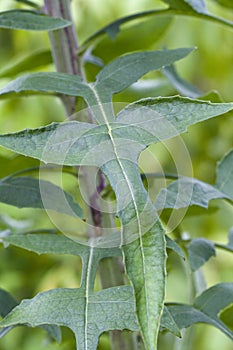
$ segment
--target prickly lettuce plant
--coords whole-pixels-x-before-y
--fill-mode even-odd
[[[222,23],[229,27],[233,26],[232,22],[212,15],[207,11],[204,1],[164,1],[169,7],[122,18],[104,28],[85,41],[77,57],[77,41],[70,12],[70,2],[66,0],[45,1],[42,9],[36,11],[14,10],[0,14],[0,24],[2,28],[49,31],[52,54],[58,72],[40,72],[21,75],[4,86],[0,91],[1,98],[40,94],[60,96],[64,104],[68,120],[61,123],[57,122],[38,128],[0,135],[0,145],[22,155],[37,159],[41,162],[39,173],[43,172],[44,168],[52,168],[62,176],[62,171],[75,173],[83,199],[78,203],[70,194],[48,180],[24,175],[29,169],[10,174],[0,181],[0,201],[21,208],[41,208],[47,210],[49,216],[53,210],[60,213],[66,222],[71,222],[72,229],[62,228],[54,222],[57,232],[16,234],[3,231],[1,239],[6,248],[9,244],[40,254],[69,254],[82,257],[82,276],[80,289],[59,288],[40,293],[33,298],[23,300],[19,305],[9,293],[4,290],[0,292],[1,336],[17,325],[39,326],[45,328],[55,340],[60,340],[60,326],[67,326],[75,335],[78,350],[96,349],[102,332],[127,329],[133,332],[120,340],[112,337],[112,349],[138,349],[139,345],[135,339],[134,334],[140,333],[146,350],[156,349],[159,331],[166,330],[180,337],[180,330],[198,322],[211,324],[233,339],[229,308],[233,301],[233,283],[222,283],[205,290],[193,300],[193,304],[165,303],[166,271],[166,249],[171,249],[184,259],[184,253],[178,244],[166,235],[166,228],[159,216],[160,210],[186,208],[193,205],[206,208],[210,200],[218,198],[232,201],[233,151],[229,152],[218,164],[216,185],[211,185],[194,178],[182,176],[171,182],[167,188],[161,189],[155,201],[150,198],[138,166],[138,159],[142,151],[150,145],[166,140],[186,132],[188,127],[199,122],[227,113],[233,109],[233,103],[215,103],[199,98],[197,90],[183,81],[176,72],[173,64],[192,53],[193,48],[183,48],[133,52],[117,57],[101,68],[94,81],[87,81],[84,71],[84,59],[94,62],[99,61],[88,51],[106,32],[112,39],[119,33],[121,24],[137,18],[165,17],[182,14]],[[162,70],[175,86],[186,91],[188,96],[147,97],[119,108],[113,104],[113,96],[129,87],[146,74],[156,70]],[[191,270],[196,271],[215,253],[215,248],[222,248],[232,252],[232,233],[230,233],[229,242],[221,246],[203,238],[181,242],[188,254]],[[117,257],[109,268],[113,271],[120,269],[121,260],[125,269],[116,283],[102,281],[103,290],[97,291],[93,290],[99,264],[104,258]],[[45,54],[45,59],[48,64],[52,58]],[[103,263],[102,270],[107,271]]]

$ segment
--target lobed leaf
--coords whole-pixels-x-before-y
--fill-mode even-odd
[[[6,291],[2,289],[0,289],[0,316],[2,317],[6,317],[18,304],[18,302],[14,299],[12,295]],[[61,333],[60,328],[54,325],[45,325],[40,328],[42,328],[47,331],[50,336],[54,339],[59,342],[61,341]],[[9,326],[2,328],[0,331],[0,338],[2,337],[13,328],[16,326]]]
[[[126,285],[121,287],[109,288],[96,293],[91,293],[87,296],[83,289],[56,289],[41,293],[30,300],[24,300],[9,314],[0,323],[0,327],[12,326],[26,323],[33,327],[46,324],[55,324],[68,327],[73,331],[76,337],[77,349],[82,350],[96,349],[99,335],[105,331],[113,329],[129,329],[133,331],[137,330],[138,328],[135,318],[135,309],[132,294],[132,289]],[[86,309],[86,304],[89,307]]]
[[[233,302],[233,283],[222,283],[209,288],[196,298],[193,305],[177,304],[167,304],[168,309],[175,321],[179,328],[179,329],[186,328],[193,324],[198,323],[206,323],[214,326],[220,330],[233,340],[233,332],[219,319],[218,315],[220,311],[224,309]]]
[[[16,29],[27,30],[34,30],[41,31],[45,30],[47,31],[60,29],[71,25],[71,22],[68,21],[61,18],[54,18],[47,16],[41,14],[37,12],[22,10],[13,10],[0,13],[0,28]]]
[[[49,126],[34,130],[27,130],[19,133],[0,136],[0,144],[14,149],[18,152],[38,158],[46,162],[71,165],[95,165],[101,168],[109,180],[116,194],[117,200],[117,211],[122,224],[122,232],[120,245],[123,249],[126,269],[135,291],[138,319],[143,338],[147,349],[153,349],[156,343],[163,303],[165,283],[165,250],[164,233],[154,208],[143,185],[138,169],[137,162],[138,155],[147,145],[176,135],[186,130],[187,126],[227,111],[233,108],[233,104],[215,104],[177,97],[142,100],[129,106],[121,111],[115,120],[110,119],[109,115],[101,102],[104,84],[109,81],[109,77],[103,74],[102,88],[97,89],[93,85],[89,85],[98,103],[93,112],[97,114],[96,119],[105,123],[98,125],[76,122],[58,124],[54,123]],[[93,246],[85,258],[83,265],[83,282],[82,287],[85,291],[86,301],[91,294],[98,260],[95,255],[96,251]],[[87,314],[90,304],[86,303],[84,307]],[[132,259],[138,264],[131,264]],[[148,287],[142,290],[141,285]],[[86,332],[85,339],[89,339]]]
[[[48,181],[38,179],[29,177],[7,177],[0,180],[0,202],[18,207],[19,208],[36,208],[52,210],[63,213],[73,216],[77,216],[84,219],[84,214],[82,209],[79,205],[70,194],[64,191],[59,187]]]

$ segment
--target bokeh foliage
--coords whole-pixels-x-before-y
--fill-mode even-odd
[[[233,51],[232,30],[220,25],[198,19],[177,16],[171,20],[167,18],[160,19],[159,25],[153,18],[149,21],[138,20],[123,26],[122,35],[113,40],[104,35],[91,53],[101,59],[97,62],[108,62],[117,55],[140,49],[145,50],[150,49],[186,47],[197,47],[196,53],[176,65],[179,74],[205,94],[211,90],[217,90],[224,101],[232,101],[233,61]],[[18,300],[34,296],[37,292],[58,287],[79,287],[80,259],[68,256],[60,257],[47,255],[39,256],[10,246],[7,250],[0,248],[0,287],[9,290]],[[232,141],[233,117],[228,115],[191,127],[188,134],[182,136],[191,156],[194,176],[199,179],[214,184],[216,163],[233,145]],[[66,117],[61,103],[56,97],[14,98],[0,102],[0,127],[1,133],[36,127],[55,121],[62,121]],[[87,37],[100,28],[119,17],[140,11],[149,10],[162,5],[159,1],[145,0],[139,2],[79,0],[73,2],[73,14],[76,21],[80,44],[84,43]],[[188,238],[202,237],[226,244],[228,234],[233,223],[232,218],[233,210],[227,202],[217,200],[210,203],[209,209],[191,208],[175,233],[186,232]],[[0,34],[1,53],[0,58],[1,68],[0,73],[33,52],[46,52],[49,48],[48,35],[43,32],[10,31],[1,29]],[[34,348],[43,349],[46,343],[46,349],[74,349],[76,344],[70,344],[71,332],[64,330],[64,342],[62,346],[50,342],[42,331],[17,328],[0,341],[0,350],[8,350],[18,344],[18,348],[24,350]],[[18,209],[0,204],[0,230],[11,229],[16,232],[45,227],[53,227],[46,214],[35,209]],[[145,77],[144,85],[138,85],[115,97],[116,102],[128,102],[140,97],[148,96],[171,95],[177,92],[164,75],[160,73],[153,73]],[[189,301],[186,271],[183,262],[171,253],[168,260],[168,300]],[[217,251],[217,257],[212,259],[204,266],[203,271],[208,287],[215,283],[232,281],[232,258],[229,253]],[[195,329],[197,335],[193,339],[192,349],[214,349],[221,346],[221,350],[231,350],[232,343],[223,335],[209,326],[198,325]],[[0,171],[1,177],[20,169],[39,165],[37,161],[0,149]],[[150,147],[150,151],[161,163],[164,171],[169,172],[176,171],[164,144]],[[216,3],[227,4],[227,1],[213,1],[208,1],[209,8],[219,15],[233,19],[233,12],[228,8],[220,7]],[[149,150],[141,156],[140,161],[147,172],[155,172],[158,168],[150,162]],[[166,335],[160,339],[160,350],[174,346],[174,336]],[[98,70],[98,66],[86,62],[87,75],[90,80]],[[34,71],[54,70],[48,58],[44,62]],[[14,1],[0,4],[5,10],[15,6],[23,7]],[[99,349],[108,349],[108,342],[103,335]],[[1,86],[5,85],[8,79],[5,75],[0,82]],[[67,190],[74,191],[73,187],[66,181]],[[179,147],[175,138],[172,142],[172,147]],[[156,79],[156,84],[150,84],[151,79]],[[18,75],[20,71],[12,74],[11,78]],[[152,183],[157,186],[156,180]]]

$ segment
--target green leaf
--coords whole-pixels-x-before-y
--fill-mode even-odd
[[[51,324],[61,325],[69,327],[76,334],[77,348],[80,350],[96,349],[99,335],[106,330],[117,329],[125,329],[138,330],[135,314],[135,305],[132,288],[130,286],[110,288],[97,293],[93,292],[95,277],[99,261],[105,257],[114,256],[118,256],[122,253],[119,248],[108,249],[91,247],[77,243],[61,235],[51,234],[38,235],[34,234],[26,234],[24,235],[10,235],[3,238],[3,242],[7,242],[41,254],[42,253],[71,254],[81,256],[83,265],[82,270],[82,281],[80,289],[58,289],[39,294],[34,298],[30,300],[25,300],[10,313],[1,323],[3,327],[26,323],[32,326]]]
[[[104,67],[101,71],[97,76],[96,88],[99,90],[109,90],[113,93],[117,93],[126,88],[138,80],[142,76],[150,71],[160,69],[164,66],[168,65],[178,60],[183,58],[193,51],[193,49],[183,48],[184,49],[168,50],[162,50],[143,52],[139,52],[122,56],[116,59]]]
[[[2,289],[0,289],[0,315],[1,317],[5,317],[14,307],[18,305],[18,304],[11,294],[6,291]],[[1,329],[0,330],[0,338],[2,337],[10,331],[10,330],[15,327],[10,326],[9,327],[5,327]]]
[[[166,246],[167,248],[172,250],[182,258],[185,259],[185,255],[184,253],[178,244],[172,239],[168,236],[166,234],[165,239],[166,237]]]
[[[93,42],[94,47],[93,52],[95,56],[103,58],[105,62],[107,62],[127,52],[133,52],[138,50],[142,50],[149,49],[155,45],[155,42],[159,40],[162,34],[168,29],[172,19],[169,17],[159,17],[155,20],[154,18],[149,18],[145,21],[140,22],[130,26],[131,27],[123,28],[118,32],[113,30],[111,38],[107,35],[97,37]],[[85,44],[81,46],[81,50],[84,50]],[[111,32],[106,33],[110,34]]]
[[[216,256],[215,247],[214,248],[214,243],[206,239],[202,238],[196,238],[191,241],[188,247],[188,251],[190,263],[190,266],[193,272],[199,269],[206,262],[213,256]]]
[[[209,202],[211,200],[220,198],[229,199],[231,198],[228,195],[211,185],[193,178],[182,177],[176,181],[174,181],[165,188],[161,189],[156,199],[155,205],[158,210],[169,208],[178,209],[190,206],[195,205],[205,208],[208,208]]]
[[[175,321],[179,328],[179,329],[186,328],[195,323],[206,323],[214,326],[220,330],[233,340],[233,332],[219,319],[218,315],[220,311],[224,309],[228,306],[232,304],[233,300],[233,283],[223,283],[214,286],[210,288],[203,292],[200,296],[196,298],[193,305],[177,304],[167,304],[168,309]]]
[[[35,252],[38,254],[43,254],[47,253],[54,254],[69,254],[83,257],[83,261],[88,261],[90,246],[80,244],[62,235],[52,234],[11,234],[1,237],[1,241],[6,244],[9,244]],[[177,335],[180,334],[179,333],[172,317],[166,308],[164,308],[163,316],[161,322],[161,327],[167,329]],[[121,256],[121,248],[112,248],[110,249],[104,249],[104,257],[111,256]],[[103,248],[95,248],[95,255],[101,257],[103,252]],[[135,300],[133,293],[132,294],[131,299],[128,300],[133,304]],[[134,308],[131,312],[135,313]]]
[[[82,256],[84,260],[88,259],[89,255],[90,247],[73,241],[65,236],[60,234],[11,234],[1,238],[3,243],[7,243],[27,250],[32,251],[38,254],[67,254],[79,256]],[[104,257],[115,256],[121,256],[121,252],[120,248],[112,248],[111,250],[99,248],[95,248],[95,254],[98,256],[104,253]]]
[[[59,29],[64,28],[71,25],[71,22],[68,21],[61,18],[54,18],[43,15],[36,12],[23,10],[13,10],[0,13],[0,28],[16,29],[27,30],[55,30]]]
[[[5,317],[14,307],[18,305],[18,304],[14,298],[13,298],[11,294],[6,291],[2,289],[0,289],[0,315],[1,317]]]
[[[0,94],[7,97],[12,93],[20,93],[22,94],[26,92],[41,93],[60,94],[64,94],[72,96],[83,96],[87,99],[90,94],[93,95],[92,91],[88,85],[82,81],[82,79],[78,76],[73,75],[64,73],[46,72],[47,73],[40,73],[28,74],[20,77],[12,81],[0,90]]]
[[[164,329],[170,331],[170,332],[178,337],[181,337],[181,334],[179,329],[174,319],[166,306],[164,306],[163,313],[161,321],[161,330],[163,331]]]
[[[232,150],[227,154],[226,154],[222,160],[218,163],[217,172],[217,174],[216,187],[228,196],[233,200],[233,150]]]
[[[26,94],[24,93],[55,93],[64,94],[72,96],[82,96],[90,106],[95,106],[102,102],[111,102],[111,95],[125,89],[151,70],[161,69],[164,65],[168,65],[178,60],[183,58],[190,53],[193,49],[184,49],[174,50],[161,50],[140,52],[122,56],[116,59],[104,67],[98,75],[97,80],[95,84],[88,84],[82,81],[80,77],[63,73],[57,73],[53,72],[45,73],[35,73],[22,76],[12,81],[0,90],[1,97],[7,97],[14,93]]]
[[[87,296],[82,289],[55,289],[44,293],[40,293],[31,300],[23,300],[20,305],[15,308],[0,324],[3,327],[26,323],[33,327],[45,324],[55,324],[68,327],[73,331],[76,337],[77,349],[82,350],[96,349],[98,341],[98,336],[105,331],[113,329],[129,329],[133,331],[138,329],[134,314],[134,303],[132,303],[132,288],[125,286],[111,288],[95,293],[91,293]]]
[[[217,172],[217,176],[216,185],[214,186],[211,185],[193,178],[182,177],[176,181],[174,181],[165,189],[161,189],[156,199],[155,205],[158,210],[166,208],[180,209],[189,206],[195,205],[207,208],[210,200],[221,198],[226,199],[233,200],[233,181],[232,183],[233,175],[233,152],[232,150],[218,163]]]
[[[137,127],[141,126],[142,139],[144,143],[152,142],[151,138],[161,141],[177,135],[187,131],[187,127],[202,121],[227,112],[233,109],[233,103],[214,103],[176,96],[172,97],[163,97],[143,99],[129,105],[119,113],[117,121],[129,124],[128,128]]]
[[[25,57],[25,56],[18,59],[10,62],[7,66],[3,67],[0,72],[0,78],[11,77],[13,77],[24,72],[37,68],[47,65],[52,63],[52,60],[51,51],[47,50],[42,50],[44,51],[38,51],[31,54]]]
[[[165,262],[166,258],[164,237],[162,228],[159,221],[151,228],[150,233],[147,233],[136,241],[126,245],[123,248],[125,267],[126,265],[126,271],[132,283],[135,292],[136,302],[136,308],[139,325],[146,349],[151,350],[156,348],[158,332],[162,311],[165,292],[164,283],[165,285]]]
[[[81,47],[82,51],[91,46],[97,39],[107,33],[111,39],[114,39],[119,32],[122,24],[130,22],[137,19],[145,19],[149,17],[153,17],[156,22],[157,18],[156,17],[166,16],[165,17],[178,15],[185,16],[198,17],[198,18],[222,24],[233,28],[233,22],[209,13],[203,1],[197,0],[195,2],[191,0],[161,0],[170,5],[167,9],[163,9],[159,10],[158,9],[140,12],[127,16],[121,18],[108,24],[108,25],[102,28],[85,40],[85,41]],[[218,1],[226,2],[232,0],[215,0]]]
[[[229,329],[233,332],[233,304],[231,304],[223,310],[220,311],[219,316],[220,320],[226,324]]]
[[[64,213],[68,215],[84,218],[84,214],[80,206],[76,203],[71,195],[64,191],[59,187],[50,182],[29,177],[6,177],[0,181],[0,202],[11,205],[13,205],[19,208],[37,208],[53,210],[55,211]]]
[[[176,70],[174,65],[171,65],[163,68],[163,72],[168,79],[178,92],[187,97],[196,98],[198,98],[201,94],[201,93],[198,89],[187,82],[181,78]]]
[[[115,120],[108,120],[109,115],[102,104],[98,94],[94,87],[90,85],[99,104],[93,111],[97,120],[103,120],[104,124],[98,125],[76,122],[54,124],[34,130],[27,130],[19,133],[0,136],[0,144],[27,155],[38,158],[46,162],[70,165],[97,165],[108,178],[116,194],[117,200],[117,213],[121,221],[122,227],[120,246],[123,247],[127,270],[135,291],[137,307],[137,314],[147,349],[153,349],[157,336],[165,283],[165,253],[164,234],[153,206],[143,185],[138,169],[137,161],[139,153],[149,144],[174,136],[186,130],[187,126],[225,112],[233,108],[233,104],[215,104],[178,97],[170,98],[146,99],[130,105],[121,111]],[[140,295],[137,269],[132,267],[129,261],[132,255],[137,261],[138,266],[143,273],[141,277],[144,281],[143,285],[148,285],[148,292],[145,291]],[[153,265],[150,270],[159,270],[157,275],[153,273],[153,284],[147,264],[151,261]],[[153,310],[149,307],[151,302],[150,295],[154,293],[153,287],[159,298],[153,301]],[[86,268],[84,275],[88,274],[87,283],[93,286],[92,276]],[[158,238],[153,247],[150,246],[154,235]],[[133,255],[133,247],[138,245],[138,253]],[[158,267],[155,262],[157,258],[161,262]]]
[[[11,294],[6,291],[2,289],[0,289],[0,316],[2,317],[6,317],[18,304],[18,302],[13,298]],[[50,336],[54,339],[59,342],[61,341],[61,333],[60,328],[56,326],[51,326],[45,325],[40,328],[42,328],[47,331]],[[2,337],[13,328],[15,327],[13,326],[9,326],[2,328],[0,331],[0,338]]]

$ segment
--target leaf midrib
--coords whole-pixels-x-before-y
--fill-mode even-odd
[[[142,228],[140,219],[140,215],[138,209],[136,201],[131,184],[120,158],[119,157],[117,152],[117,148],[113,138],[111,125],[110,125],[106,114],[98,94],[93,85],[90,84],[90,88],[91,88],[95,97],[107,127],[109,136],[110,138],[116,159],[119,165],[123,175],[125,179],[130,192],[134,207],[136,215],[138,226],[138,232],[140,245],[140,249],[142,258],[143,276],[147,275],[146,274],[146,267],[144,251],[143,247],[142,234]],[[148,279],[144,278],[145,283],[144,284],[145,295],[146,305],[147,323],[149,322],[148,311],[147,285],[147,280]],[[121,249],[123,245],[123,230],[121,230],[121,242],[120,247]],[[125,261],[124,252],[122,248],[123,260]]]

